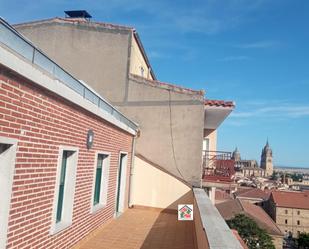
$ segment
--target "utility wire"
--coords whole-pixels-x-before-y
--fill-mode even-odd
[[[174,163],[177,170],[182,179],[185,180],[185,179],[178,167],[178,166],[175,153],[174,139],[173,135],[172,118],[172,114],[171,97],[171,93],[170,89],[168,89],[169,97],[169,108],[170,124],[170,132],[172,148]]]

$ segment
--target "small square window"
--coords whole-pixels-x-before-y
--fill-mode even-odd
[[[300,225],[300,220],[297,220],[297,225]]]
[[[285,220],[285,224],[288,224],[288,220],[286,218]]]
[[[288,210],[285,210],[285,214],[288,214]]]
[[[300,215],[300,211],[297,211],[297,214]]]

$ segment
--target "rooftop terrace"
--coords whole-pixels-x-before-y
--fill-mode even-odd
[[[197,248],[194,241],[194,225],[193,221],[186,221],[178,222],[176,213],[161,212],[157,209],[149,209],[133,208],[128,210],[119,218],[100,228],[73,249],[120,249],[124,248],[129,249],[135,249],[139,248],[146,249],[193,249]]]
[[[204,189],[193,189],[194,197],[194,221],[178,221],[176,210],[163,210],[155,208],[151,208],[137,207],[126,210],[120,217],[97,229],[76,245],[73,249],[162,249],[241,249],[243,248],[236,237],[229,228],[217,210],[206,195]]]

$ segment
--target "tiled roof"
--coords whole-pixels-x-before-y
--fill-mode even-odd
[[[205,106],[209,106],[224,107],[228,107],[232,108],[235,107],[235,102],[233,101],[216,100],[214,100],[206,99],[204,102]]]
[[[241,189],[235,192],[234,195],[239,198],[247,198],[260,199],[267,200],[269,197],[269,193],[267,193],[264,191],[258,188],[251,188],[249,189]]]
[[[272,200],[277,204],[275,205],[281,207],[294,208],[305,209],[309,209],[309,193],[307,192],[296,192],[278,191],[272,191],[271,195]]]
[[[226,191],[218,189],[216,189],[215,192],[215,199],[216,203],[222,202],[224,201],[231,200],[232,198]]]
[[[253,219],[254,219],[260,228],[265,229],[268,233],[276,235],[282,235],[282,233],[278,226],[276,224],[268,214],[259,206],[253,204],[247,201],[240,201],[245,213]]]
[[[226,220],[227,220],[231,219],[238,214],[239,214],[243,213],[243,209],[239,200],[235,199],[233,199],[228,201],[219,203],[215,205],[218,210],[223,218]]]
[[[238,199],[234,199],[229,201],[218,204],[216,204],[216,206],[223,218],[227,220],[232,218],[236,215],[239,214],[243,214],[253,219],[257,223],[260,228],[264,229],[269,233],[273,235],[282,235],[282,233],[278,227],[273,221],[269,215],[259,206],[253,204],[247,201],[243,201]]]

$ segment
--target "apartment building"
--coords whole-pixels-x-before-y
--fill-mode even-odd
[[[90,22],[83,18],[71,19],[56,18],[16,26],[39,47],[31,42],[2,19],[0,25],[1,104],[0,113],[0,161],[7,166],[0,172],[1,182],[6,194],[0,214],[2,226],[0,232],[0,248],[69,248],[93,237],[106,225],[108,233],[100,234],[98,243],[112,243],[101,248],[121,248],[132,239],[130,246],[137,249],[141,242],[148,249],[148,236],[154,232],[155,243],[171,244],[171,248],[182,246],[186,248],[214,248],[219,245],[225,249],[227,244],[237,248],[243,248],[209,200],[204,190],[196,188],[201,186],[202,164],[202,149],[204,137],[211,136],[211,144],[215,144],[215,130],[232,110],[234,105],[225,106],[224,101],[218,106],[211,107],[205,104],[204,92],[161,82],[156,79],[135,29],[115,25]],[[194,204],[195,220],[178,226],[176,212],[180,203]],[[176,237],[174,242],[162,235],[163,228],[169,233],[185,232],[190,236]],[[137,243],[132,232],[132,225],[141,238]],[[154,220],[150,220],[153,211],[138,211],[147,207],[155,210]],[[123,238],[123,229],[130,231],[130,236]],[[122,225],[120,230],[115,230],[115,222]],[[216,221],[216,230],[211,226]],[[158,224],[162,229],[154,229]],[[109,97],[108,102],[102,95]],[[127,219],[128,223],[122,224]]]
[[[234,107],[234,102],[205,100],[204,91],[197,91],[157,80],[136,30],[130,27],[91,21],[75,15],[68,18],[54,18],[15,25],[15,28],[28,38],[67,70],[81,80],[88,83],[94,90],[103,95],[118,109],[130,118],[139,124],[142,131],[136,140],[134,163],[133,180],[143,174],[153,175],[153,170],[158,169],[173,176],[186,185],[172,188],[185,190],[175,196],[172,192],[169,199],[162,203],[161,197],[172,184],[156,179],[153,185],[146,181],[137,180],[138,185],[133,181],[133,189],[139,192],[130,199],[132,205],[149,205],[161,208],[166,208],[188,194],[189,189],[185,186],[201,186],[202,174],[202,164],[203,142],[209,144],[208,148],[216,151],[216,130],[226,117],[230,114]],[[142,200],[137,196],[148,196],[149,201]],[[146,185],[141,185],[142,181]]]
[[[265,209],[283,232],[284,232],[286,236],[291,236],[296,239],[300,233],[304,232],[309,233],[309,194],[306,192],[301,192],[273,191],[270,196],[269,200],[266,202]]]

